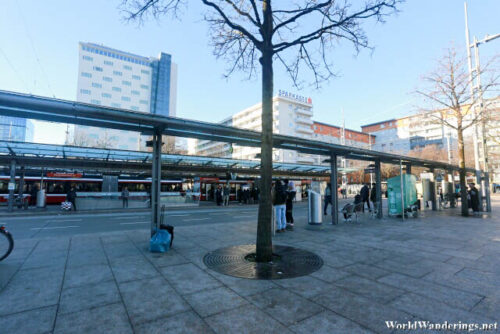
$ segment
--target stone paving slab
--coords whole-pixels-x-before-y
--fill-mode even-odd
[[[309,230],[304,218],[297,219],[295,231],[274,236],[275,244],[298,247],[312,251],[323,257],[324,265],[320,270],[305,277],[271,281],[249,280],[227,276],[209,270],[203,263],[203,257],[207,252],[224,246],[253,243],[257,225],[246,218],[239,221],[235,210],[235,223],[230,225],[207,222],[196,226],[177,227],[173,250],[164,255],[148,253],[149,230],[140,230],[49,238],[19,239],[11,256],[0,264],[0,333],[269,333],[392,333],[385,324],[385,320],[404,322],[418,320],[479,323],[499,321],[500,315],[500,217],[496,212],[500,207],[500,198],[494,201],[494,213],[488,218],[465,218],[449,211],[435,212],[428,211],[419,218],[402,221],[397,219],[373,220],[366,215],[357,222],[333,226],[326,224],[320,229]]]

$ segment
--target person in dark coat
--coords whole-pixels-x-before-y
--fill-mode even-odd
[[[293,211],[293,202],[295,198],[296,194],[296,190],[293,181],[289,181],[291,182],[288,182],[287,197],[286,202],[286,218],[287,226],[288,226],[293,229],[294,224]]]
[[[368,207],[369,211],[371,211],[371,209],[369,201],[369,196],[370,192],[369,187],[365,184],[364,184],[360,191],[361,198],[363,203],[363,206],[362,211],[364,212],[364,206],[365,201]]]
[[[30,191],[31,199],[31,205],[35,206],[37,201],[37,195],[39,190],[37,185],[35,184],[33,184],[31,188],[31,193]]]
[[[479,192],[474,183],[470,183],[469,188],[469,192],[471,207],[474,214],[479,214]]]
[[[66,197],[68,202],[72,203],[72,207],[75,212],[77,210],[76,205],[76,196],[77,196],[75,188],[72,186],[70,190],[67,194]]]
[[[221,186],[218,186],[216,192],[215,191],[216,201],[216,202],[219,207],[222,203],[222,191]]]
[[[324,200],[324,204],[323,209],[324,207],[324,215],[327,215],[327,211],[328,205],[330,205],[332,202],[331,183],[327,183],[327,185],[325,189]]]

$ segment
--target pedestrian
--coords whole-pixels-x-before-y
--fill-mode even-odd
[[[222,190],[220,184],[217,188],[215,193],[216,201],[217,206],[221,206],[222,202]]]
[[[361,198],[363,203],[362,212],[364,212],[365,201],[367,205],[370,212],[371,212],[371,209],[369,201],[369,196],[370,192],[369,188],[367,184],[364,184],[360,191]]]
[[[287,195],[286,190],[280,180],[277,180],[275,183],[274,190],[272,194],[273,204],[275,208],[276,216],[276,233],[285,232],[286,228],[286,203]]]
[[[259,197],[260,191],[258,187],[255,188],[254,199],[254,203],[258,203],[259,201]]]
[[[39,190],[37,184],[33,184],[31,188],[31,193],[30,191],[31,197],[31,203],[34,207],[35,206],[37,202],[37,198],[38,190]]]
[[[224,206],[228,206],[229,204],[230,189],[228,184],[226,184],[223,189],[223,204]]]
[[[344,186],[341,190],[342,196],[343,199],[347,199],[347,191],[345,187]]]
[[[324,215],[327,215],[327,208],[330,203],[331,205],[332,199],[331,188],[331,184],[329,183],[327,183],[327,186],[325,190],[324,199]]]
[[[287,183],[289,184],[288,185],[286,203],[286,217],[287,227],[291,228],[292,230],[294,226],[293,209],[293,202],[295,198],[296,194],[296,191],[293,180]]]
[[[370,194],[370,201],[372,202],[374,210],[378,206],[376,205],[377,199],[376,188],[376,184],[374,183],[373,182],[372,187]]]
[[[479,214],[479,192],[474,183],[470,183],[469,186],[469,192],[471,207],[474,214],[477,215]]]
[[[123,208],[128,208],[128,206],[129,192],[128,187],[124,187],[121,194],[123,204]]]
[[[66,200],[71,203],[72,203],[72,208],[75,212],[77,210],[76,205],[76,195],[77,197],[76,191],[74,187],[75,186],[72,186],[66,196]]]
[[[240,186],[237,191],[237,199],[240,205],[242,202],[242,191],[241,186]]]

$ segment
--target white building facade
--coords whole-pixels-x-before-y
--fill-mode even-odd
[[[277,95],[273,99],[273,133],[311,139],[313,134],[312,125],[313,107],[311,98],[306,97],[280,90]],[[214,156],[238,159],[251,160],[259,159],[260,147],[246,147],[230,144],[199,140],[196,145],[195,154],[199,155]],[[262,131],[262,103],[257,104],[239,112],[221,122],[221,124],[260,132]],[[273,149],[273,161],[277,162],[298,163],[313,163],[315,159],[311,155],[299,153],[291,150]]]
[[[177,75],[177,66],[172,62],[171,55],[162,52],[157,58],[149,58],[91,43],[85,43],[79,42],[79,62],[77,94],[77,101],[92,104],[115,108],[126,109],[131,111],[152,113],[167,116],[176,116]],[[136,150],[145,149],[145,138],[141,138],[139,133],[82,126],[75,126],[73,142],[78,145],[83,145],[87,144],[121,149]]]

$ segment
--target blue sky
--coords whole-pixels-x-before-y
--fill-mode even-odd
[[[0,89],[22,92],[73,100],[76,94],[79,41],[93,42],[145,56],[155,56],[161,51],[170,53],[178,66],[178,116],[207,121],[217,121],[260,101],[260,78],[245,81],[245,74],[238,73],[224,80],[226,63],[216,60],[209,45],[207,26],[202,17],[205,7],[192,0],[179,21],[165,17],[159,21],[148,21],[141,25],[126,23],[118,9],[120,0],[65,1],[61,0],[0,0]],[[407,114],[414,111],[418,102],[412,93],[420,84],[420,77],[433,69],[436,60],[442,55],[445,48],[453,45],[461,51],[465,51],[464,15],[463,0],[410,0],[400,6],[401,13],[388,18],[385,24],[366,23],[364,27],[374,51],[364,50],[356,56],[351,45],[345,41],[329,52],[339,76],[324,84],[320,90],[306,87],[300,91],[292,87],[292,83],[279,66],[275,71],[275,92],[279,89],[300,93],[313,99],[315,120],[336,124],[341,124],[341,108],[345,109],[345,126],[356,129],[361,125]],[[482,38],[486,34],[500,33],[499,17],[500,0],[468,0],[470,35]],[[35,129],[35,137],[44,142],[57,142],[63,140],[63,128],[45,125]],[[500,51],[500,39],[481,47],[481,58],[485,59]]]

